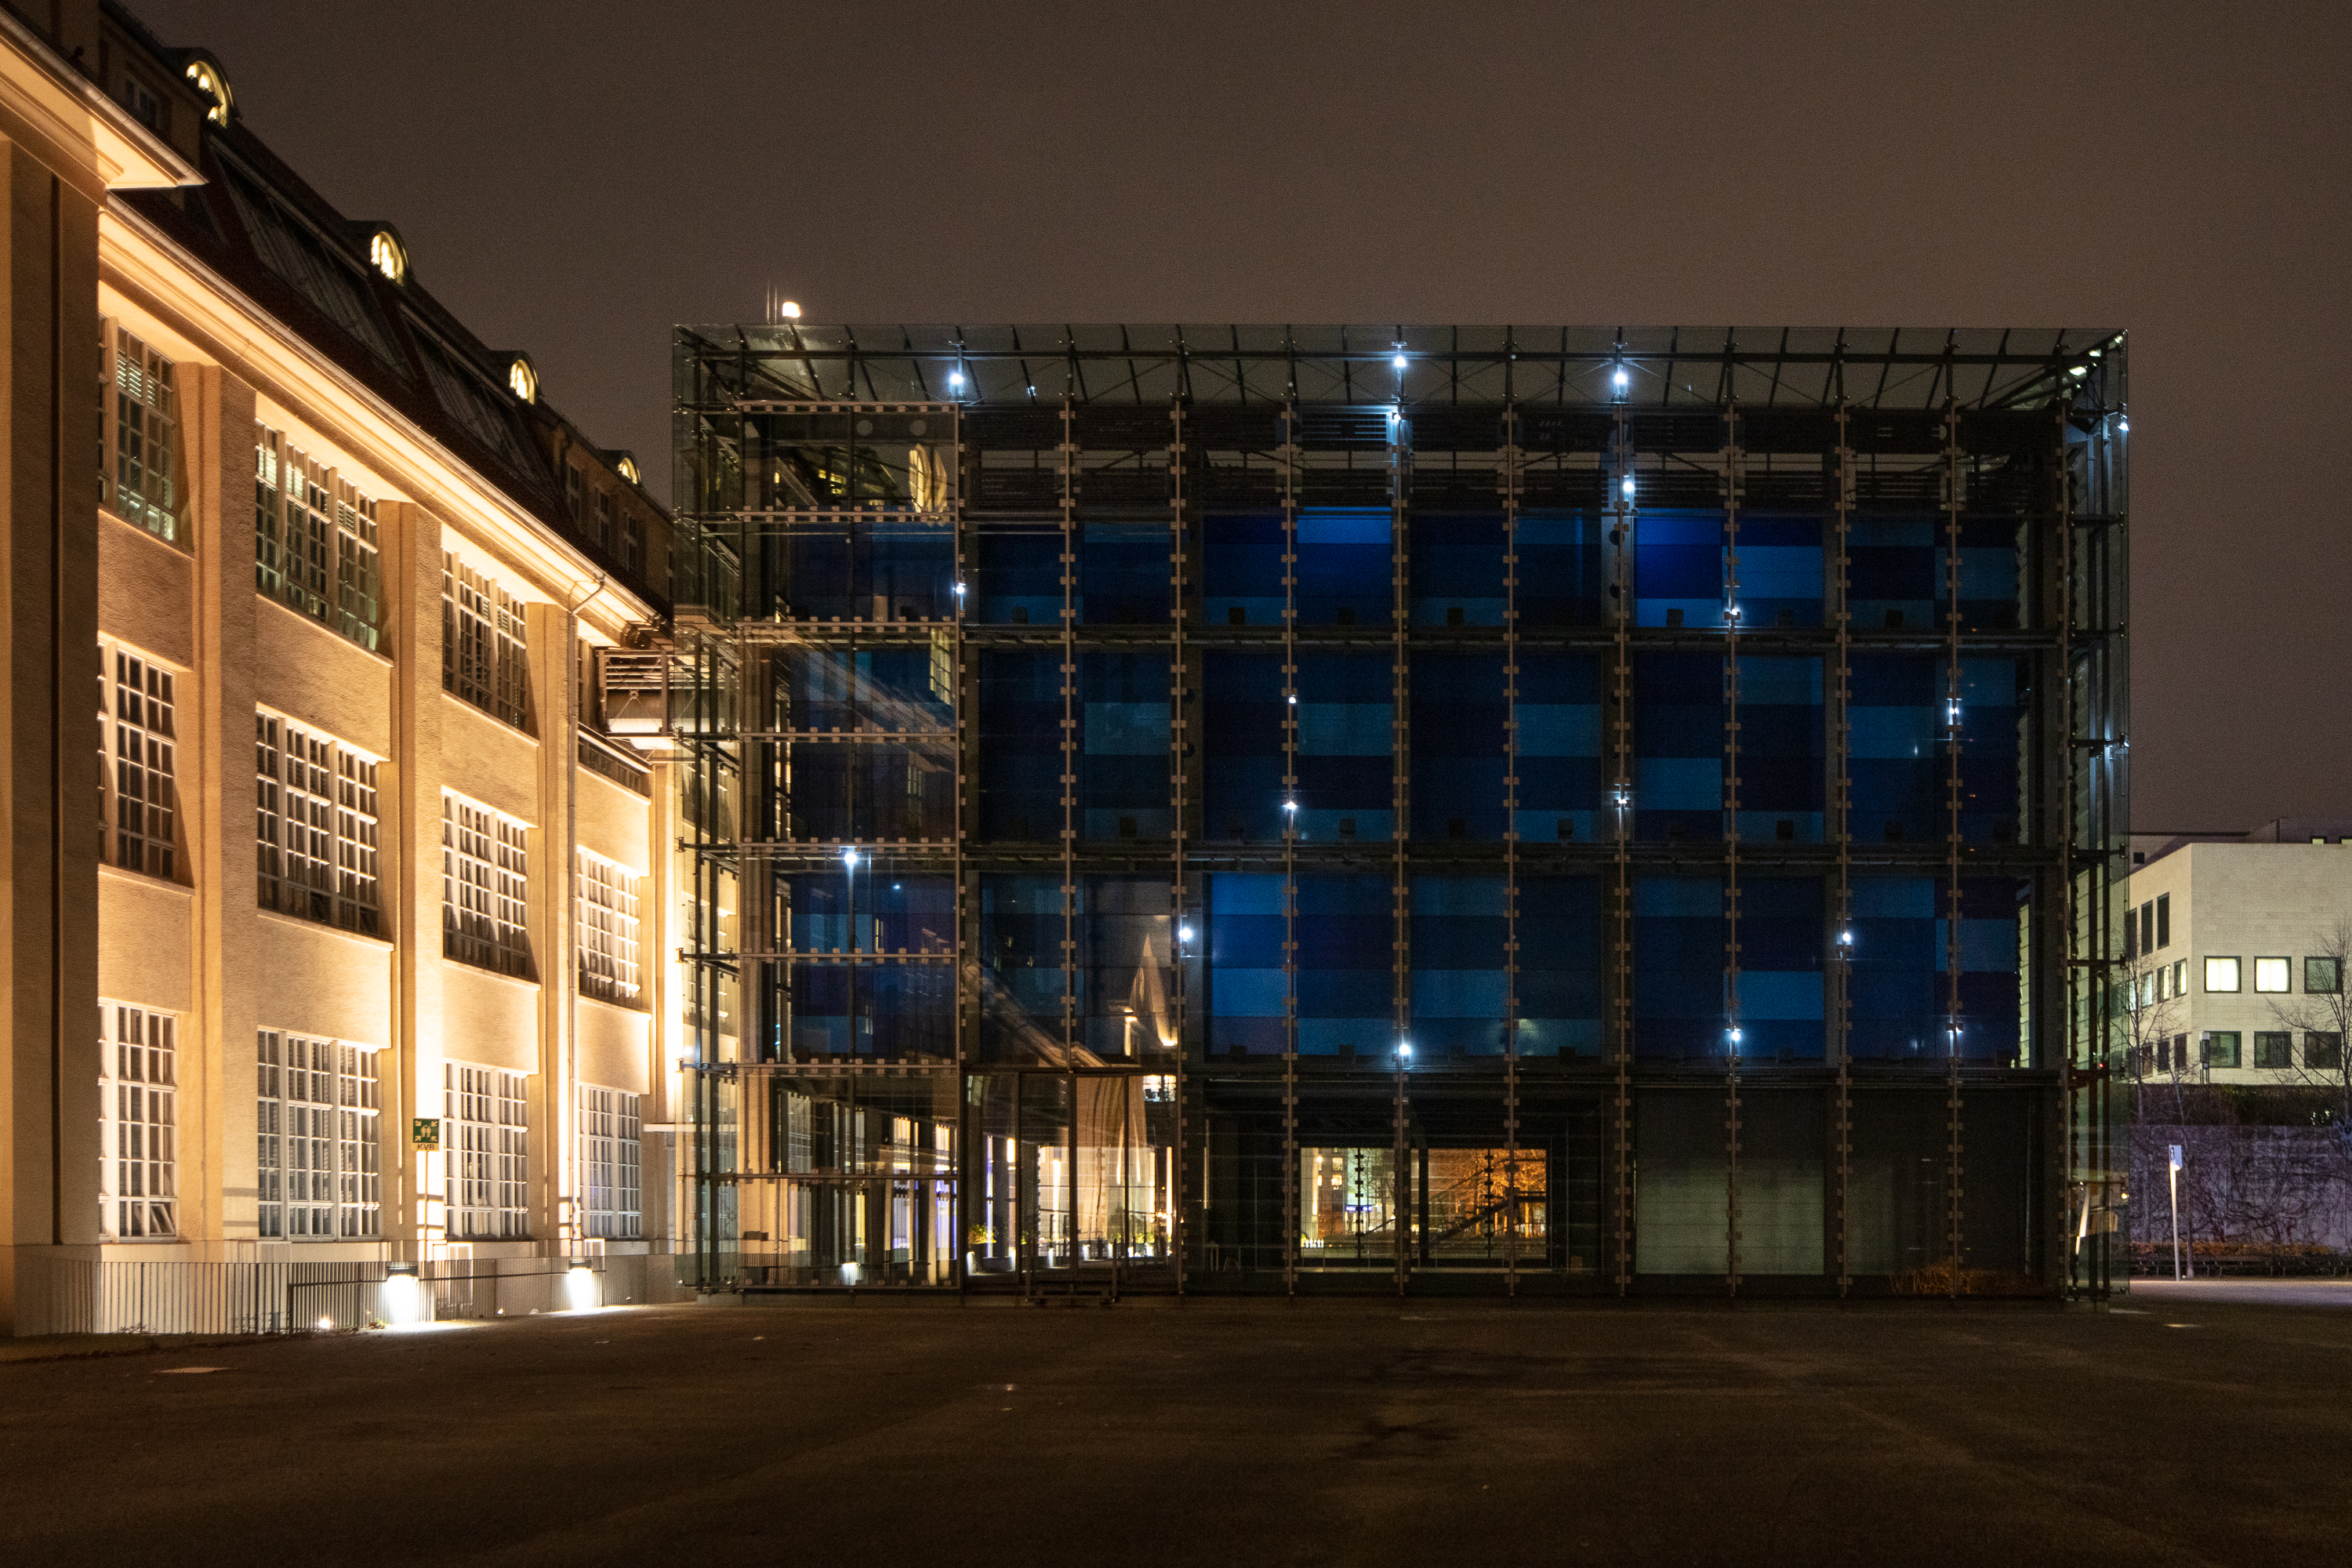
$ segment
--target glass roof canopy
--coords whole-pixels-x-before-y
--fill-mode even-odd
[[[978,407],[1074,403],[1153,404],[1181,396],[1205,404],[1624,405],[1635,407],[1797,407],[1931,408],[1950,398],[1965,408],[2033,408],[2063,395],[2067,383],[2097,370],[2101,404],[2122,406],[2123,330],[2115,328],[1892,328],[1123,324],[1085,325],[827,325],[794,321],[768,325],[680,326],[677,344],[746,400],[961,403]]]

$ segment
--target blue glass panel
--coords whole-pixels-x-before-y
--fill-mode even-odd
[[[1960,607],[1963,626],[1969,630],[2010,629],[2021,626],[2020,563],[2023,549],[2024,526],[2012,518],[1964,518],[1961,522]]]
[[[1739,764],[1739,835],[1748,842],[1822,842],[1825,795],[1822,659],[1809,656],[1742,656],[1738,661]]]
[[[1163,624],[1170,619],[1172,535],[1165,523],[1121,523],[1087,522],[1080,531],[1080,621],[1093,625]]]
[[[982,837],[1034,840],[1057,839],[1062,827],[1061,677],[1059,654],[1044,652],[991,652],[980,656],[980,831]]]
[[[1965,658],[1961,662],[1961,837],[1970,843],[2011,843],[2018,840],[2024,795],[2019,752],[2019,720],[2031,708],[2032,660],[2012,656],[1997,658]]]
[[[1208,877],[1204,901],[1208,937],[1205,979],[1209,1045],[1213,1051],[1278,1056],[1283,1051],[1287,986],[1281,962],[1286,938],[1283,880],[1279,876],[1219,873]]]
[[[1500,654],[1423,654],[1413,657],[1412,667],[1412,835],[1419,839],[1500,842],[1507,829],[1504,784],[1507,738],[1503,663]]]
[[[1717,655],[1643,652],[1634,658],[1636,763],[1633,795],[1635,837],[1697,842],[1720,840],[1723,831],[1723,661]]]
[[[1738,540],[1738,602],[1742,627],[1752,630],[1782,627],[1814,627],[1822,625],[1822,520],[1812,515],[1741,514]]]
[[[1963,878],[1960,882],[1960,1055],[1967,1060],[2011,1062],[2021,1055],[2021,999],[2019,988],[2021,920],[2030,896],[2031,882],[2013,878]],[[1949,932],[1946,920],[1936,921],[1938,955]]]
[[[1761,1061],[1819,1060],[1824,1054],[1824,913],[1822,880],[1813,878],[1744,879],[1740,885],[1740,940],[1739,1014],[1742,1058]]]
[[[1171,801],[1171,652],[1161,649],[1138,653],[1087,652],[1079,657],[1081,721],[1079,775],[1080,836],[1087,839],[1166,839],[1175,825]]]
[[[1412,1041],[1417,1057],[1503,1054],[1506,1035],[1508,994],[1505,947],[1509,936],[1505,878],[1419,876],[1412,879],[1411,891]]]
[[[1498,512],[1417,512],[1411,521],[1411,618],[1415,626],[1501,626],[1507,605],[1504,559],[1507,541],[1504,517]]]
[[[1312,874],[1297,879],[1295,940],[1297,969],[1298,1049],[1302,1055],[1382,1056],[1395,1044],[1392,977],[1394,930],[1391,885],[1386,877]]]
[[[955,900],[952,878],[877,870],[866,861],[856,871],[803,872],[779,879],[779,897],[787,908],[790,947],[797,952],[951,952],[954,945]]]
[[[1849,957],[1850,1053],[1859,1059],[1937,1058],[1942,998],[1942,955],[1937,946],[1937,884],[1930,878],[1858,879],[1851,885],[1851,929],[1853,938]]]
[[[1850,525],[1847,594],[1851,624],[1856,631],[1883,629],[1933,630],[1940,626],[1937,607],[1942,596],[1942,553],[1937,545],[1937,521],[1927,517],[1856,517]]]
[[[1636,624],[1643,626],[1721,627],[1724,624],[1723,516],[1716,511],[1659,509],[1641,511],[1633,528],[1636,608]]]
[[[1527,628],[1598,625],[1606,589],[1601,555],[1603,520],[1593,514],[1562,510],[1531,510],[1520,514],[1514,542],[1517,584],[1514,593],[1519,625]]]
[[[943,731],[952,728],[952,668],[928,647],[883,648],[850,651],[805,647],[789,650],[780,658],[780,682],[787,707],[788,727],[800,731]]]
[[[1521,649],[1517,683],[1517,815],[1513,827],[1522,841],[1593,841],[1601,837],[1603,791],[1601,662],[1597,656]]]
[[[992,1059],[1052,1059],[1061,1047],[1065,984],[1062,945],[1067,928],[1059,877],[991,875],[982,877],[981,894],[979,975],[982,993],[981,1040],[982,1052]]]
[[[1640,877],[1633,885],[1634,1031],[1636,1056],[1677,1058],[1724,1056],[1727,1047],[1724,969],[1726,948],[1723,889],[1720,878]]]
[[[975,603],[971,612],[981,623],[1035,625],[1059,627],[1063,599],[1060,531],[999,533],[982,530],[975,543]]]
[[[1387,509],[1307,508],[1297,517],[1297,610],[1300,625],[1385,624],[1391,620],[1393,567],[1391,511]]]
[[[1603,936],[1601,880],[1595,876],[1521,879],[1518,898],[1518,1053],[1523,1056],[1595,1056],[1601,1047]]]
[[[1284,724],[1286,712],[1280,654],[1250,650],[1210,650],[1204,666],[1204,831],[1207,837],[1278,841],[1284,829]]]
[[[1206,512],[1202,517],[1203,614],[1211,625],[1242,624],[1281,626],[1286,603],[1285,537],[1279,511]]]
[[[1851,835],[1856,842],[1927,842],[1942,838],[1945,760],[1943,756],[1944,670],[1931,655],[1856,655],[1851,662],[1849,679]]]
[[[884,1060],[953,1059],[955,974],[952,964],[855,966],[800,963],[788,966],[792,1046],[796,1055],[863,1057]]]
[[[1391,661],[1389,653],[1313,651],[1297,655],[1297,831],[1304,841],[1388,840],[1393,834],[1392,795],[1393,702]]]

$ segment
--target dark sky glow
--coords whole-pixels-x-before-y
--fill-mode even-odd
[[[215,49],[253,127],[349,216],[397,223],[420,278],[490,342],[530,350],[549,400],[667,481],[669,323],[756,318],[772,287],[824,321],[1548,321],[1956,325],[2119,323],[2131,330],[2135,469],[2135,814],[2139,827],[2220,827],[2352,808],[2352,730],[2340,710],[2352,656],[2339,622],[2352,585],[2343,415],[2321,384],[2352,363],[2351,9],[2338,5],[940,5],[412,0],[131,0],[166,43]]]

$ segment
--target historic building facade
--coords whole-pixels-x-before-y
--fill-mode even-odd
[[[234,1327],[376,1311],[385,1268],[420,1270],[447,1311],[540,1306],[584,1261],[608,1298],[645,1300],[644,1254],[659,1245],[664,1177],[642,1129],[667,1120],[655,1047],[668,983],[656,935],[667,900],[659,763],[600,729],[601,651],[649,641],[668,613],[670,523],[625,453],[600,448],[545,402],[528,355],[488,349],[432,298],[396,228],[338,214],[243,124],[220,61],[163,46],[113,5],[72,3],[0,15],[13,183],[9,746],[13,856],[3,1310],[17,1328]]]

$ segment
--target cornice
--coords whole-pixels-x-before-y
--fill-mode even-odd
[[[0,7],[0,129],[95,201],[114,189],[187,186],[204,183],[200,173],[177,152],[76,70],[20,18]]]
[[[619,582],[607,581],[600,592],[587,595],[602,573],[543,521],[514,502],[502,489],[133,209],[111,199],[100,209],[100,279],[131,294],[207,349],[219,363],[376,467],[430,512],[477,530],[483,542],[535,577],[538,590],[563,608],[606,608],[593,623],[600,635],[617,639],[627,623],[656,620],[653,607]]]

